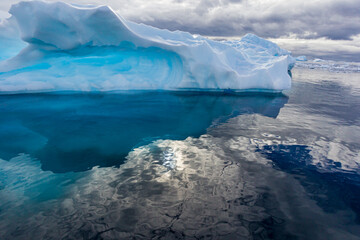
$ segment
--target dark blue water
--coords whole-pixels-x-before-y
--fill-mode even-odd
[[[360,239],[360,101],[359,74],[330,73],[325,71],[295,69],[293,73],[293,89],[282,94],[231,93],[139,92],[97,93],[55,93],[0,95],[0,239]]]

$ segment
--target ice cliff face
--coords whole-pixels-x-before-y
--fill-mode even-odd
[[[10,10],[12,17],[0,26],[0,43],[4,49],[12,49],[12,51],[0,51],[0,92],[75,90],[85,91],[98,90],[161,89],[169,90],[190,89],[216,90],[231,89],[235,90],[258,89],[280,91],[291,87],[291,79],[287,71],[292,68],[294,61],[289,52],[280,48],[275,44],[251,34],[236,42],[218,42],[184,32],[163,30],[141,24],[137,24],[123,19],[107,6],[93,7],[79,7],[60,2],[50,3],[34,1],[15,4]],[[20,32],[21,39],[28,45],[24,48],[15,33],[12,41],[8,41],[7,32]]]

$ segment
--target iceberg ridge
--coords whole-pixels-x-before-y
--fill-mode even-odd
[[[235,42],[219,42],[184,32],[163,30],[125,20],[107,6],[76,6],[61,2],[49,3],[38,1],[21,2],[12,6],[9,12],[12,14],[11,21],[16,22],[22,41],[28,45],[21,51],[19,41],[9,41],[0,32],[0,43],[5,43],[8,48],[14,49],[18,46],[18,53],[14,56],[0,56],[0,92],[49,91],[65,90],[88,91],[96,91],[150,89],[172,90],[189,89],[222,90],[227,89],[238,90],[257,89],[279,91],[291,88],[291,79],[288,72],[293,66],[295,62],[290,53],[271,42],[250,34]]]

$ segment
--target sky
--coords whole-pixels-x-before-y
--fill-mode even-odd
[[[331,58],[337,57],[341,60],[347,60],[360,61],[360,0],[315,0],[309,1],[301,0],[178,0],[95,0],[64,0],[65,2],[81,4],[110,5],[120,15],[129,20],[171,30],[180,30],[222,39],[239,38],[247,33],[253,33],[261,37],[269,39],[290,50],[296,55],[313,55],[314,57]],[[7,12],[11,5],[19,0],[0,0],[0,18],[10,17]]]

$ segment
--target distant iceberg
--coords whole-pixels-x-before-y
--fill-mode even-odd
[[[307,61],[307,57],[305,56],[299,56],[294,59],[297,61]]]
[[[82,91],[138,90],[208,90],[212,91],[225,90],[247,90],[251,89],[277,91],[291,88],[291,78],[289,73],[295,61],[288,51],[280,48],[275,44],[249,33],[238,42],[221,42],[179,31],[172,32],[128,21],[124,19],[107,6],[94,7],[71,5],[62,2],[48,3],[37,1],[30,2],[21,2],[12,6],[10,10],[12,17],[0,23],[0,88],[0,92],[53,91],[65,90]]]

